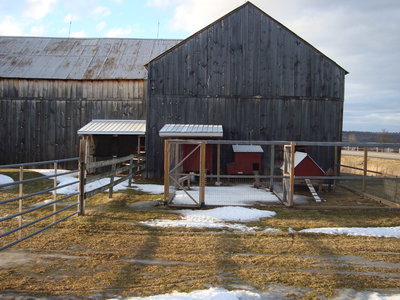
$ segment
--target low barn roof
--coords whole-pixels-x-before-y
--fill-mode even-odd
[[[189,124],[165,124],[159,132],[159,137],[223,137],[223,129],[222,125],[211,125]]]
[[[79,135],[87,135],[85,134],[102,135],[145,135],[146,131],[146,120],[93,120],[77,131]]]
[[[154,58],[177,44],[181,40],[151,39],[96,38],[59,38],[37,37],[0,37],[0,78],[60,79],[80,80],[85,79],[101,80],[108,79],[147,79],[147,71],[144,65]]]

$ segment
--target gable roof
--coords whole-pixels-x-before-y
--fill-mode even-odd
[[[193,34],[187,38],[181,41],[169,49],[155,57],[146,64],[146,68],[151,63],[157,60],[166,55],[187,42],[197,35],[205,31],[229,16],[233,14],[247,6],[250,6],[256,9],[264,15],[273,21],[277,26],[281,27],[289,32],[310,47],[316,52],[320,54],[327,59],[336,65],[336,66],[345,71],[345,74],[348,74],[348,72],[334,61],[305,40],[289,29],[281,23],[269,15],[249,1],[235,9],[218,19],[202,29]]]
[[[147,71],[144,66],[150,60],[177,44],[181,40],[152,39],[93,38],[59,38],[37,37],[0,37],[0,78],[26,78],[49,79],[70,79],[75,80],[90,79],[94,80],[115,79],[147,79]]]

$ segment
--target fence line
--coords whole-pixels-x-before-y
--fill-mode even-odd
[[[61,209],[57,209],[57,204],[79,194],[77,193],[72,193],[57,199],[57,190],[77,183],[78,181],[71,182],[57,187],[57,177],[69,174],[75,173],[79,170],[68,171],[62,173],[58,173],[58,163],[70,161],[78,161],[78,158],[68,158],[59,160],[36,162],[16,164],[2,165],[1,164],[0,169],[18,168],[19,180],[17,181],[0,185],[0,188],[11,186],[18,185],[18,197],[13,198],[0,201],[0,205],[18,201],[18,213],[17,213],[0,217],[0,223],[17,218],[18,220],[18,227],[9,230],[0,234],[0,239],[14,233],[18,232],[18,239],[0,247],[0,251],[4,250],[31,237],[36,235],[78,213],[78,210],[56,221],[56,215],[61,213],[78,205],[78,201]],[[51,163],[53,163],[55,174],[28,179],[24,179],[24,167],[28,167],[47,164]],[[24,194],[24,184],[51,178],[53,178],[53,186],[54,187],[25,195]],[[23,200],[39,195],[43,194],[53,192],[52,201],[23,211]],[[22,216],[40,209],[51,206],[53,204],[53,212],[30,222],[23,224]],[[50,224],[25,236],[22,236],[22,230],[51,217],[53,217],[53,222]]]
[[[310,180],[319,185],[325,184],[329,189],[338,183],[353,182],[353,186],[358,186],[358,182],[362,183],[359,193],[372,199],[393,206],[400,206],[399,201],[395,201],[399,195],[399,177],[368,169],[368,151],[370,147],[377,147],[383,144],[373,143],[320,142],[260,141],[226,140],[194,140],[171,139],[164,142],[164,204],[179,206],[183,203],[182,198],[191,198],[195,206],[201,206],[208,202],[204,197],[204,179],[209,181],[209,186],[215,185],[213,193],[218,190],[218,186],[222,184],[221,180],[227,180],[227,184],[231,186],[231,179],[236,182],[238,179],[249,180],[253,179],[253,186],[259,186],[262,179],[261,187],[266,187],[277,196],[286,206],[294,206],[293,198],[294,183],[307,182],[308,189],[313,193]],[[296,175],[293,170],[296,163],[294,155],[296,151],[309,152],[303,148],[319,153],[326,151],[317,147],[329,147],[331,159],[331,168],[325,171],[323,176],[308,175],[304,176]],[[230,157],[225,156],[226,173],[221,172],[221,145],[229,146],[240,145],[249,145],[248,149],[256,151],[253,146],[264,146],[261,152],[263,170],[253,166],[253,171],[249,171],[238,162],[232,153]],[[363,147],[364,164],[359,167],[340,164],[341,148],[349,145]],[[377,185],[384,179],[385,189],[390,192],[390,200],[380,199],[379,195],[372,195],[367,192],[367,183]],[[361,171],[363,175],[343,175],[339,170],[344,167]],[[198,178],[198,190],[183,185],[188,179],[195,183]],[[247,172],[233,173],[234,168],[229,169],[230,164],[235,164],[240,168],[245,168]],[[208,160],[213,163],[206,162],[208,170],[201,175],[201,166],[203,160]],[[210,150],[209,155],[200,152],[199,145],[205,145],[204,147]],[[219,198],[231,197],[221,190]],[[400,147],[396,144],[385,144],[383,146]],[[282,170],[282,175],[277,175],[278,167]],[[210,199],[215,203],[214,196],[209,195]],[[216,181],[210,184],[210,179],[216,179]],[[256,158],[251,162],[259,162]],[[190,158],[191,162],[187,163]]]

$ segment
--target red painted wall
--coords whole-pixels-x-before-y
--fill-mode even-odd
[[[227,167],[227,173],[230,174],[246,174],[252,175],[253,173],[253,164],[258,164],[259,170],[260,172],[261,170],[261,163],[262,153],[246,152],[236,152],[238,153],[234,153],[234,162],[228,164]]]
[[[297,176],[324,176],[325,174],[313,160],[308,156],[307,156],[296,166],[294,172],[296,177]]]
[[[189,171],[199,172],[200,168],[200,148],[198,148],[191,156],[187,158],[183,164],[183,172],[191,172]],[[212,145],[207,144],[206,147],[206,168],[208,173],[211,173],[213,168],[213,149]],[[182,158],[186,157],[197,145],[191,144],[183,144],[182,147]]]

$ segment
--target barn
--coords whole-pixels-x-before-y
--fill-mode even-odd
[[[347,71],[307,42],[251,3],[247,2],[150,61],[147,66],[148,72],[147,134],[146,143],[147,167],[148,177],[162,177],[163,143],[158,131],[166,124],[196,124],[223,125],[223,140],[259,140],[328,141],[332,142],[341,141],[343,114],[344,90],[344,81]],[[333,166],[333,150],[324,148],[308,149],[316,161],[324,170]],[[234,160],[233,150],[226,149],[221,157],[222,165],[226,165]],[[268,164],[269,159],[263,159],[263,164]]]
[[[50,160],[77,156],[78,140],[77,130],[94,119],[129,120],[146,120],[147,84],[147,71],[144,66],[150,60],[177,44],[180,40],[145,39],[79,38],[9,37],[0,37],[0,164]]]

